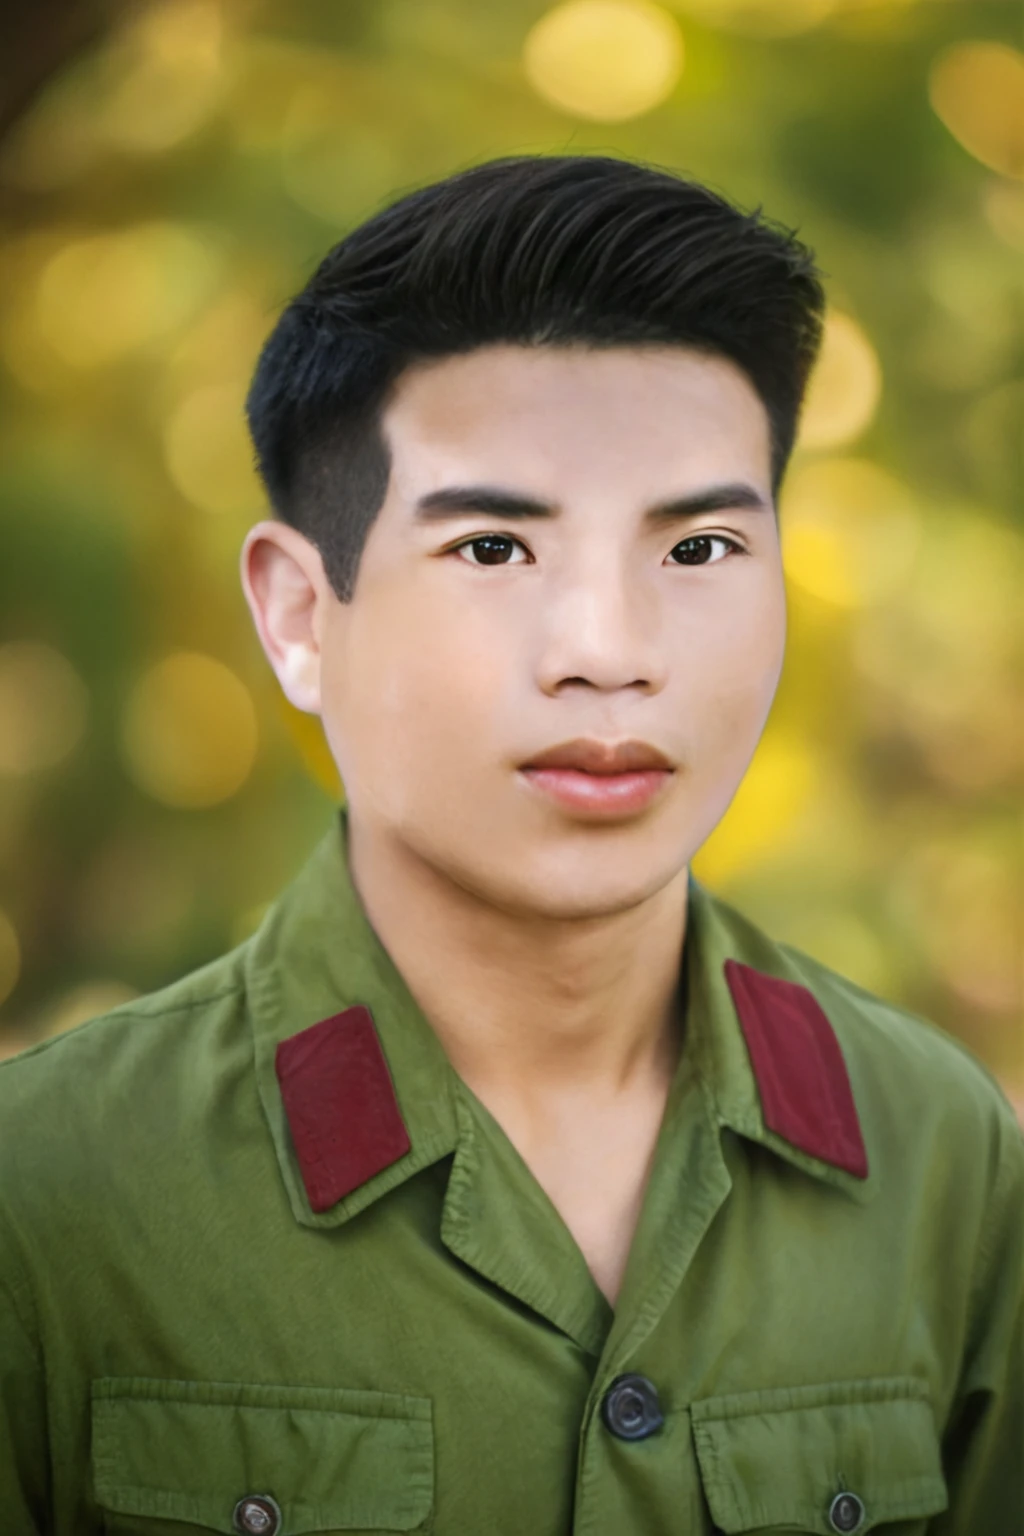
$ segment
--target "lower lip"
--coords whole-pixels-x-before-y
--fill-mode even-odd
[[[546,795],[567,807],[605,815],[627,813],[640,810],[653,800],[671,776],[671,770],[645,770],[612,775],[599,775],[573,769],[557,768],[544,769],[526,768],[519,772]]]

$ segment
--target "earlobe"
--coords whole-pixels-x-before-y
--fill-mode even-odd
[[[286,697],[293,706],[304,712],[319,715],[321,711],[319,680],[319,655],[297,646],[289,646],[274,669]]]
[[[260,523],[250,529],[243,544],[240,560],[240,579],[261,645],[288,700],[304,713],[320,713],[318,630],[315,620],[319,591],[314,574],[307,568],[312,550],[307,541],[290,528],[276,523]]]

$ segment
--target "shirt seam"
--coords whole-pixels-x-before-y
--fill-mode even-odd
[[[230,996],[245,994],[245,982],[236,982],[219,991],[157,1009],[151,1009],[128,1006],[118,1009],[118,1016],[143,1018],[164,1016],[168,1014],[200,1007],[210,1002]],[[101,1017],[110,1017],[104,1014],[92,1022],[99,1022]]]
[[[128,1018],[141,1020],[163,1017],[173,1013],[197,1009],[208,1003],[230,996],[245,996],[246,989],[244,981],[233,983],[223,990],[161,1008],[148,1008],[130,1005],[121,1005],[82,1022],[70,1031],[32,1042],[22,1051],[14,1054],[0,1062],[0,1070],[13,1068],[22,1062],[65,1039],[83,1032],[112,1018]]]

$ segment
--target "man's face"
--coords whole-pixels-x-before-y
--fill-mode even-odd
[[[371,837],[395,840],[451,880],[506,910],[555,917],[595,916],[632,906],[676,878],[721,818],[755,752],[778,682],[784,651],[785,603],[777,525],[772,505],[767,413],[746,376],[726,359],[679,347],[595,350],[503,345],[416,366],[402,375],[382,419],[394,458],[386,500],[370,531],[350,605],[329,597],[321,609],[319,681],[322,723],[345,786],[351,821]],[[602,818],[578,814],[536,790],[518,770],[540,751],[578,736],[614,743],[635,737],[662,750],[676,770],[642,811]],[[418,500],[445,487],[496,487],[556,508],[552,516],[520,518],[462,509],[457,515],[417,517]],[[652,504],[725,486],[745,485],[765,502],[763,509],[735,505],[667,521],[644,518]]]

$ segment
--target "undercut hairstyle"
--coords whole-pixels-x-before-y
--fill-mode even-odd
[[[362,548],[387,493],[391,462],[381,418],[397,379],[409,365],[498,344],[595,348],[677,345],[727,357],[744,371],[765,407],[770,431],[772,494],[776,497],[794,442],[807,379],[820,347],[826,297],[812,251],[758,208],[747,214],[707,187],[662,167],[608,156],[523,155],[489,160],[400,197],[351,231],[324,258],[303,290],[288,303],[261,351],[245,407],[257,463],[274,515],[302,532],[319,550],[330,585],[341,602],[352,601]]]

